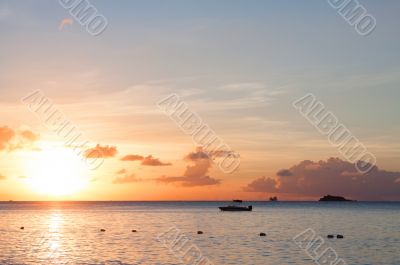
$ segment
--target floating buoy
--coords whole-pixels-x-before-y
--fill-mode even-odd
[[[24,230],[24,227],[20,227],[21,230]]]
[[[136,230],[132,230],[133,233],[136,233],[138,231]]]
[[[200,235],[204,233],[202,231],[198,231],[198,232],[196,233]]]
[[[329,235],[326,237],[330,239],[334,238],[334,235]]]
[[[266,233],[260,233],[261,238],[262,237],[265,237],[266,235]]]
[[[104,229],[99,230],[102,232],[103,232],[107,231]]]
[[[345,237],[342,235],[337,235],[338,240],[339,239],[343,239]]]

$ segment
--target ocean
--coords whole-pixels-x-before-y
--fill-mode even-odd
[[[169,265],[194,264],[198,265],[219,264],[239,265],[297,264],[301,265],[320,264],[349,264],[400,265],[400,202],[251,202],[254,208],[252,212],[220,212],[218,206],[226,205],[228,202],[1,202],[0,207],[0,264],[118,264]],[[336,235],[343,235],[343,239],[338,239]],[[331,234],[335,238],[326,238]],[[263,232],[267,236],[259,236]]]

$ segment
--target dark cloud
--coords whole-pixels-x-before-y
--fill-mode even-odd
[[[309,160],[303,161],[296,165],[292,166],[289,170],[292,174],[290,177],[279,175],[273,178],[267,177],[262,177],[255,180],[247,185],[244,190],[250,192],[268,192],[278,194],[291,194],[299,196],[304,195],[304,196],[317,197],[328,194],[339,195],[360,200],[400,200],[400,172],[393,172],[382,170],[375,166],[368,174],[360,174],[355,168],[355,164],[336,158],[331,158],[326,161],[313,162]]]
[[[293,174],[290,170],[284,169],[281,170],[277,172],[277,176],[285,177],[286,176],[293,176]]]
[[[209,156],[205,156],[201,149],[197,149],[197,152],[193,152],[188,154],[185,159],[190,161],[195,164],[187,166],[183,176],[173,177],[163,176],[155,180],[160,182],[167,183],[178,183],[183,186],[186,187],[202,186],[215,185],[220,184],[221,181],[213,178],[208,175],[208,172],[212,165],[211,160],[207,157]]]
[[[139,161],[144,159],[144,157],[140,155],[127,155],[123,157],[119,160],[124,161]]]
[[[209,158],[213,159],[217,157],[224,157],[228,156],[233,155],[233,152],[230,151],[218,150],[213,151],[209,152],[205,152],[203,148],[201,147],[197,147],[195,152],[192,152],[185,156],[185,159],[192,161],[200,159],[209,159]]]
[[[88,158],[111,158],[116,156],[117,152],[118,152],[116,147],[114,146],[107,146],[109,145],[103,146],[97,144],[96,147],[88,149],[85,152],[85,157]]]
[[[160,159],[155,158],[151,155],[148,156],[144,158],[143,159],[141,164],[147,166],[169,166],[173,164],[169,163],[164,163],[159,160]]]
[[[248,184],[244,189],[245,191],[252,192],[274,192],[274,193],[278,191],[277,187],[277,182],[275,179],[269,178],[264,176],[257,179]]]
[[[189,160],[190,161],[195,161],[201,159],[209,159],[209,157],[207,153],[205,153],[201,147],[198,147],[196,150],[196,152],[190,152],[187,156],[186,154],[185,159]]]

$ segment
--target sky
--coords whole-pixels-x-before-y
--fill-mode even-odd
[[[395,0],[359,1],[376,20],[376,28],[368,36],[362,36],[326,1],[296,0],[274,1],[255,0],[187,1],[170,0],[122,1],[89,1],[109,23],[102,33],[94,37],[59,1],[0,0],[0,200],[228,200],[232,199],[267,200],[271,195],[283,200],[315,200],[327,194],[338,195],[360,200],[400,200],[399,87],[400,2]],[[352,162],[293,106],[293,102],[310,93],[330,111],[377,159],[370,172],[360,173]],[[218,154],[210,154],[181,129],[156,103],[173,94],[177,95],[230,149]],[[52,108],[59,111],[89,142],[78,148],[67,144],[66,139],[47,126],[41,115],[31,109],[35,103],[25,104],[22,100],[36,91],[52,102]],[[212,156],[220,157],[233,151],[240,156],[240,165],[233,173],[224,172]],[[102,153],[102,164],[96,169],[90,168],[87,163],[93,150]]]

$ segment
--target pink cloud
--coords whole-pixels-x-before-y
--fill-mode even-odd
[[[144,157],[140,155],[127,155],[123,157],[119,160],[124,161],[139,161],[144,159]]]
[[[155,158],[151,155],[148,156],[144,158],[143,159],[141,164],[147,166],[169,166],[173,164],[169,163],[165,163],[160,161],[159,159]]]
[[[89,149],[85,151],[85,157],[88,158],[111,158],[116,156],[117,152],[118,152],[116,147],[114,146],[107,146],[109,145],[103,146],[97,144],[96,147],[92,148]]]
[[[278,194],[290,194],[300,196],[318,197],[328,194],[340,195],[359,200],[400,200],[400,183],[398,180],[400,176],[400,172],[393,172],[382,170],[375,166],[368,174],[361,174],[355,169],[354,164],[337,158],[331,158],[326,161],[315,162],[307,160],[295,165],[288,169],[292,174],[282,174],[272,177],[262,177],[253,181],[246,186],[244,190],[250,192],[262,192]]]

